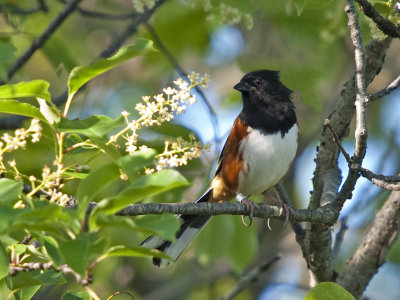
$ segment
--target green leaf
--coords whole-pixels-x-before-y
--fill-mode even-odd
[[[335,283],[331,282],[321,282],[311,289],[307,295],[305,296],[304,300],[338,300],[336,299],[345,300],[355,300],[355,299],[349,292],[339,285]]]
[[[64,174],[65,175],[75,179],[84,179],[86,178],[88,174],[86,173],[77,172],[69,171],[65,171]]]
[[[0,112],[5,113],[13,114],[22,115],[34,118],[38,118],[38,119],[48,123],[47,119],[43,116],[39,109],[32,105],[27,103],[22,103],[16,100],[0,100]]]
[[[6,178],[1,178],[0,181],[0,203],[4,205],[11,205],[17,200],[18,200],[23,188],[23,182],[21,181],[16,181]]]
[[[43,285],[58,284],[65,283],[66,281],[61,273],[62,272],[57,272],[53,270],[49,270],[43,273],[41,270],[34,270],[29,272],[20,272],[15,276],[9,276],[5,279],[7,286],[10,290],[14,290],[27,287],[31,287],[39,285]]]
[[[89,293],[87,292],[77,292],[69,291],[65,293],[61,299],[62,300],[90,300],[92,299]]]
[[[4,206],[0,206],[0,234],[4,234],[10,232],[12,228],[13,223],[17,217],[22,211],[23,210],[16,210],[9,207]]]
[[[299,16],[302,16],[301,15],[305,9],[320,9],[328,5],[333,1],[331,0],[291,0],[292,5],[296,8],[298,17]]]
[[[115,119],[111,119],[110,117],[101,115],[94,115],[84,120],[74,119],[76,120],[71,120],[63,118],[58,125],[58,129],[63,132],[72,133],[77,133],[86,135],[87,137],[96,139],[103,138],[111,131],[123,125],[125,121],[121,115]]]
[[[233,220],[234,226],[234,234],[233,234],[227,255],[229,261],[233,269],[239,274],[243,272],[244,268],[248,266],[249,264],[254,258],[257,253],[258,247],[258,240],[257,235],[256,226],[248,226],[250,227],[243,226],[242,222],[240,218],[236,216],[230,216]]]
[[[35,208],[29,208],[19,209],[17,216],[13,218],[11,225],[13,230],[29,228],[31,230],[42,231],[46,231],[53,234],[53,237],[64,237],[67,231],[79,231],[79,224],[76,219],[76,212],[70,209],[61,207],[58,205],[44,201],[39,202],[35,202]],[[1,209],[0,214],[1,216]]]
[[[9,38],[3,39],[3,36],[0,40],[0,63],[5,63],[13,61],[14,54],[16,50],[16,47],[11,43]]]
[[[10,259],[8,254],[7,254],[3,245],[4,244],[0,242],[0,280],[7,276],[9,271],[9,267]]]
[[[136,179],[140,175],[141,171],[143,171],[146,166],[151,166],[154,162],[154,157],[156,154],[156,150],[151,149],[145,152],[137,151],[132,154],[123,156],[118,160],[118,164],[121,168],[128,176],[129,180]]]
[[[137,216],[134,220],[137,226],[140,228],[148,230],[152,234],[160,236],[166,239],[171,241],[175,241],[176,237],[175,233],[179,230],[180,226],[179,220],[174,216],[170,214],[163,214],[161,215],[155,215]]]
[[[105,257],[119,256],[126,257],[153,257],[170,259],[170,257],[162,252],[158,250],[141,247],[127,247],[120,245],[122,246],[116,246],[109,249],[105,255]]]
[[[69,266],[75,271],[82,276],[85,276],[85,273],[89,264],[89,256],[90,244],[92,241],[92,235],[90,234],[84,233],[77,236],[75,240],[70,240],[60,243],[60,249],[63,256],[65,260],[67,265]]]
[[[234,221],[232,216],[217,216],[212,218],[208,225],[200,233],[198,237],[195,241],[195,245],[196,255],[200,263],[204,265],[209,266],[215,262],[215,260],[226,254],[229,250],[231,245],[234,238],[235,228]]]
[[[58,123],[60,120],[60,113],[58,109],[54,106],[51,106],[47,104],[46,100],[41,98],[37,98],[38,104],[39,102],[40,111],[50,124]]]
[[[101,228],[108,227],[114,227],[127,229],[136,232],[141,232],[150,235],[157,235],[162,237],[168,240],[174,241],[176,237],[175,238],[175,233],[179,230],[180,226],[178,219],[174,216],[170,214],[156,215],[152,215],[133,217],[124,216],[108,215],[101,214],[97,216],[96,221],[97,226]]]
[[[80,87],[81,87],[90,80],[95,77],[113,68],[134,57],[139,55],[144,54],[150,51],[154,51],[153,42],[146,39],[140,38],[132,45],[127,46],[122,48],[113,56],[109,58],[98,59],[92,64],[88,66],[80,66],[73,69],[70,75],[68,82],[69,91],[69,95],[76,93]]]
[[[0,85],[0,99],[19,98],[33,97],[37,97],[47,100],[45,101],[50,101],[51,97],[49,91],[48,93],[49,84],[47,81],[41,80],[35,80],[28,82],[21,82],[16,84],[8,85]]]
[[[169,169],[171,170],[162,170],[162,171],[141,177],[129,186],[120,192],[120,194],[115,197],[106,199],[100,202],[94,210],[91,216],[93,220],[99,212],[104,212],[109,215],[120,210],[130,204],[175,188],[190,185],[190,184],[180,173],[175,170]],[[90,224],[94,226],[96,224]]]
[[[80,182],[78,187],[76,196],[79,204],[78,209],[78,214],[80,219],[83,217],[86,211],[89,204],[102,190],[105,187],[112,182],[120,177],[120,172],[118,167],[113,163],[110,163],[103,165],[92,171]]]
[[[189,140],[189,136],[193,134],[193,131],[179,124],[172,123],[166,122],[168,123],[164,123],[160,126],[154,126],[152,129],[156,132],[160,133],[167,136],[174,137],[181,137],[184,139]],[[198,136],[196,136],[197,138],[198,140]]]
[[[4,36],[0,37],[0,78],[5,79],[7,79],[7,67],[10,63],[14,61],[14,55],[16,51],[16,47],[10,42],[10,38],[8,37]]]
[[[378,1],[373,3],[373,7],[381,14],[386,18],[390,15],[391,11],[390,3],[389,2],[391,1]]]
[[[42,286],[40,285],[34,285],[36,286],[32,286],[18,289],[14,294],[13,294],[16,300],[28,300],[32,299],[32,298],[40,288]]]
[[[95,234],[96,240],[91,243],[90,247],[90,251],[89,260],[92,261],[96,260],[105,253],[109,246],[110,240],[109,242],[109,238],[104,237],[100,237],[97,233],[96,236]]]
[[[48,256],[52,261],[57,268],[59,266],[61,262],[61,258],[59,250],[59,246],[57,242],[53,237],[46,235],[42,234],[41,237],[43,240],[43,245]]]

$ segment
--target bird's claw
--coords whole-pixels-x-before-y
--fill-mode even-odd
[[[241,200],[240,198],[240,202],[244,204],[246,208],[249,212],[248,219],[249,217],[249,221],[248,225],[245,221],[245,216],[241,214],[242,222],[246,227],[248,227],[252,224],[254,209],[255,208],[259,206],[252,201],[245,197],[244,196]]]
[[[293,208],[289,205],[281,201],[276,199],[270,195],[268,194],[270,193],[266,192],[262,194],[274,204],[279,208],[279,216],[282,216],[283,211],[285,214],[284,226],[282,227],[286,228],[287,225],[289,220],[290,215],[293,213]],[[270,220],[268,217],[267,223],[267,227],[271,230],[272,230],[270,224]]]

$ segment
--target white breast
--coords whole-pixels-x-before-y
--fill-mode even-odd
[[[244,165],[242,171],[239,175],[239,182],[238,191],[246,196],[259,194],[267,190],[278,183],[280,179],[284,176],[295,156],[297,148],[298,128],[296,124],[282,137],[280,132],[273,135],[268,134],[264,135],[255,130],[249,128],[249,134],[242,142],[239,149],[243,156]]]

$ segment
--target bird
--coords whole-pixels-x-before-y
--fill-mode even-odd
[[[248,199],[250,195],[262,194],[269,198],[273,197],[268,195],[268,190],[274,186],[284,177],[295,157],[298,143],[298,128],[295,107],[291,99],[292,91],[280,81],[280,72],[271,70],[259,70],[246,73],[233,88],[241,93],[243,104],[241,111],[235,120],[220,155],[214,177],[206,191],[194,202],[199,203],[205,202],[220,203],[235,198],[249,209],[250,223],[255,203]],[[177,260],[186,248],[213,216],[201,215],[179,215],[180,228],[176,234],[176,241],[172,242],[155,235],[149,237],[142,242],[140,246],[152,249],[157,249],[168,255],[173,261],[165,258],[153,257],[153,265],[160,267],[165,267]]]

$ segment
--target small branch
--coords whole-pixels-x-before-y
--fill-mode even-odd
[[[28,244],[31,240],[33,237],[31,234],[29,234],[25,236],[21,242],[21,244]]]
[[[374,184],[381,188],[394,191],[400,191],[400,184],[392,184],[389,182],[400,182],[400,176],[386,176],[381,174],[377,174],[367,169],[363,168],[358,164],[353,161],[353,160],[345,150],[340,141],[337,135],[329,123],[329,120],[325,120],[324,127],[329,128],[333,135],[335,141],[340,149],[346,160],[348,164],[351,171],[356,172],[360,174],[365,178],[369,180]]]
[[[354,0],[359,3],[361,9],[364,14],[371,19],[376,23],[378,28],[385,34],[394,38],[399,38],[400,36],[400,28],[398,27],[393,23],[379,14],[371,4],[369,1],[365,0]]]
[[[240,203],[232,203],[227,202],[223,203],[156,203],[132,204],[117,213],[122,216],[128,215],[133,216],[151,214],[160,214],[167,213],[189,215],[220,215],[224,214],[235,215],[249,215],[249,211],[245,205]],[[324,207],[316,210],[298,209],[294,209],[289,216],[289,221],[302,222],[310,222],[330,224],[335,217],[335,215],[328,209]],[[285,214],[280,212],[279,207],[260,204],[254,208],[253,215],[254,217],[263,218],[272,218],[285,219]]]
[[[8,79],[11,79],[16,72],[28,61],[35,52],[37,50],[45,43],[48,39],[61,25],[70,14],[74,11],[78,4],[82,0],[72,0],[66,4],[62,10],[37,39],[34,40],[31,45],[21,57],[17,59],[17,61],[8,68],[7,73]]]
[[[171,64],[181,75],[188,79],[188,74],[183,69],[175,58],[170,51],[169,52],[164,43],[161,40],[159,36],[152,26],[145,22],[145,24],[149,31],[155,43]],[[210,102],[206,96],[203,90],[198,86],[195,87],[196,92],[200,95],[206,105],[208,111],[210,116],[211,121],[213,125],[214,131],[214,141],[218,146],[219,142],[218,138],[219,134],[219,125],[216,113]]]
[[[400,192],[392,192],[388,199],[382,207],[377,213],[374,222],[368,228],[363,240],[353,256],[347,263],[347,269],[338,277],[338,283],[343,287],[350,292],[357,298],[359,298],[370,281],[379,268],[385,261],[389,250],[395,242],[398,237],[400,229]]]
[[[356,68],[356,100],[355,104],[356,108],[356,119],[355,142],[354,156],[353,158],[354,162],[361,165],[361,164],[366,152],[366,146],[368,133],[366,123],[367,123],[366,116],[366,105],[368,101],[366,94],[365,66],[366,64],[365,51],[362,40],[358,20],[358,16],[356,12],[353,0],[346,0],[345,10],[348,16],[348,26],[350,31],[350,35],[354,46],[354,52]]]
[[[346,160],[349,165],[353,164],[352,163],[352,160],[349,155],[344,148],[341,143],[340,139],[330,124],[330,120],[329,119],[325,119],[324,124],[324,129],[327,128],[330,130],[333,136],[334,141],[335,141],[339,148]]]
[[[370,101],[374,101],[383,97],[389,94],[400,86],[400,74],[395,80],[390,83],[387,87],[381,90],[374,94],[370,95],[369,100]]]
[[[151,17],[154,12],[159,6],[168,0],[159,0],[151,10],[147,10],[142,14],[138,14],[130,24],[118,35],[114,39],[108,47],[103,50],[103,52],[96,58],[108,57],[118,50],[128,38],[132,36],[137,30],[138,26],[142,23],[147,21]],[[11,117],[0,118],[0,128],[5,129],[16,129],[20,125],[22,121],[26,119],[25,117],[15,115]],[[65,91],[59,96],[52,100],[57,105],[62,105],[67,99],[68,93],[69,92]]]
[[[75,277],[76,282],[84,286],[89,284],[93,281],[92,280],[91,276],[87,276],[84,278],[79,274],[77,273],[67,265],[66,264],[62,265],[61,264],[58,268],[54,267],[53,262],[49,261],[51,262],[43,263],[33,262],[25,263],[17,265],[10,265],[9,269],[10,271],[10,275],[13,276],[20,272],[27,272],[35,270],[48,270],[52,269],[58,272],[62,272],[64,274],[71,274]]]
[[[109,57],[120,48],[123,44],[132,34],[136,32],[139,25],[143,23],[148,21],[157,8],[168,0],[160,0],[155,3],[153,8],[145,10],[145,12],[141,14],[134,18],[131,23],[127,26],[125,30],[115,37],[111,44],[98,56],[100,57]]]
[[[228,300],[235,299],[233,298],[252,283],[256,281],[261,274],[269,270],[273,264],[277,262],[281,258],[280,256],[276,256],[276,257],[264,262],[259,265],[257,265],[241,276],[237,282],[237,283],[233,289],[225,296],[220,300]]]

